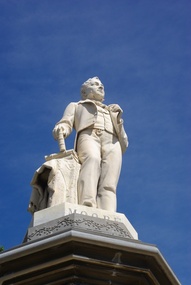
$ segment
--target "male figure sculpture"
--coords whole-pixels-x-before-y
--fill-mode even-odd
[[[76,131],[76,136],[75,149],[77,152],[81,166],[78,182],[78,202],[79,204],[115,212],[116,210],[116,189],[120,173],[122,160],[122,154],[126,149],[128,145],[128,139],[123,126],[123,121],[121,117],[123,110],[116,104],[114,104],[107,106],[102,103],[105,96],[104,87],[98,77],[93,77],[84,82],[81,88],[81,95],[82,99],[78,102],[73,102],[68,105],[61,120],[56,125],[53,131],[54,138],[57,140],[61,131],[65,138],[71,134],[73,127]]]

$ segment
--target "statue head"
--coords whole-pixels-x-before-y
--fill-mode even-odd
[[[94,78],[90,78],[82,84],[81,89],[81,96],[83,100],[88,99],[103,102],[105,93],[104,91],[104,87],[102,83],[101,82],[98,77],[92,77]]]

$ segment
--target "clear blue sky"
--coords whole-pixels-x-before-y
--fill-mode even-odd
[[[191,229],[190,215],[191,159],[191,129],[190,125],[191,113],[191,32],[191,0],[162,0],[158,1],[150,0],[103,0],[71,0],[40,0],[0,0],[0,135],[1,178],[0,189],[0,244],[8,249],[21,243],[31,218],[27,208],[31,192],[30,182],[35,171],[44,161],[44,156],[58,151],[58,147],[52,136],[52,129],[62,115],[64,109],[69,102],[80,100],[80,85],[89,77],[98,76],[105,85],[106,96],[105,104],[117,103],[124,109],[124,122],[130,143],[129,148],[123,157],[123,166],[118,187],[118,212],[124,213],[138,232],[140,241],[158,245],[157,246],[183,285],[191,285],[190,267],[191,261],[190,249]],[[73,136],[66,141],[68,148],[72,148]]]

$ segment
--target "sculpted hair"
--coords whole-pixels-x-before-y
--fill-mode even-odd
[[[87,89],[91,84],[92,79],[96,79],[101,80],[97,77],[92,77],[94,78],[90,78],[87,80],[82,84],[80,92],[81,92],[81,97],[83,100],[87,99],[87,95],[86,91]]]

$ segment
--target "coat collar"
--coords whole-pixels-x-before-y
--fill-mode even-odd
[[[99,106],[105,109],[109,109],[108,106],[98,101],[87,99],[85,100],[81,100],[77,103],[80,104],[87,103],[91,103],[97,106]]]

